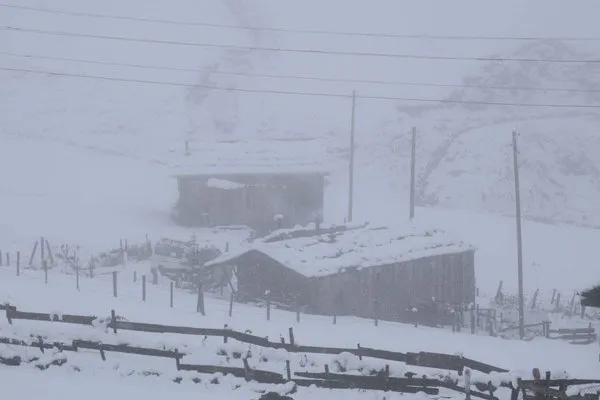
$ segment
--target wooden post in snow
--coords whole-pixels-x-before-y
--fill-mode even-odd
[[[118,297],[117,288],[117,272],[115,271],[112,272],[113,290],[113,297],[117,298]]]
[[[31,253],[28,265],[31,266],[32,266],[33,262],[33,260],[35,256],[39,243],[36,241],[34,244],[34,246]]]
[[[142,275],[142,299],[144,303],[146,300],[146,275]]]
[[[202,284],[199,282],[197,285],[197,305],[196,312],[198,312],[205,316],[204,297]]]

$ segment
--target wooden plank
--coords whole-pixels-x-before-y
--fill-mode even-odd
[[[116,352],[130,354],[178,359],[183,357],[185,354],[170,350],[166,350],[147,348],[138,347],[126,345],[121,345],[109,344],[97,342],[81,340],[74,340],[72,345],[76,348],[92,349],[97,350],[103,349],[103,351]]]
[[[552,334],[594,334],[596,329],[592,328],[577,328],[575,329],[558,329],[552,330],[548,331]]]
[[[17,319],[39,321],[47,321],[64,323],[84,325],[92,325],[97,318],[98,317],[92,316],[85,316],[64,314],[62,315],[58,315],[50,313],[39,313],[18,311],[16,308],[9,311],[11,319]]]
[[[189,371],[195,371],[199,373],[212,374],[216,373],[229,374],[241,378],[246,378],[247,373],[244,368],[229,367],[219,366],[203,365],[179,364],[180,370]],[[260,383],[267,383],[272,384],[283,383],[287,382],[285,381],[282,374],[280,374],[268,371],[256,370],[249,370],[250,380],[254,380]]]

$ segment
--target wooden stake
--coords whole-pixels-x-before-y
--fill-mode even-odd
[[[201,283],[199,283],[197,287],[197,296],[198,294],[197,301],[197,307],[196,311],[200,313],[204,316],[205,316],[204,300],[203,292],[203,288]]]
[[[38,244],[37,240],[34,244],[34,246],[31,253],[28,265],[31,266],[32,266],[33,262],[33,260],[35,256],[38,246]]]
[[[112,272],[113,288],[113,297],[117,298],[118,297],[117,290],[117,272],[115,271]]]
[[[20,251],[18,251],[17,254],[17,276],[20,276]]]
[[[45,284],[48,284],[48,272],[47,261],[45,260],[43,261],[43,265],[45,280]]]
[[[170,308],[173,308],[174,289],[174,283],[172,280],[170,283]]]
[[[142,275],[142,299],[144,303],[146,300],[146,275]]]

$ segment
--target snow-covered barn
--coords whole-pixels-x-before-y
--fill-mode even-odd
[[[455,305],[473,302],[475,298],[474,248],[439,230],[421,230],[413,227],[402,230],[382,227],[362,226],[319,227],[310,229],[279,231],[254,243],[248,248],[232,253],[226,253],[206,265],[210,268],[232,268],[237,278],[237,300],[244,301],[263,299],[267,290],[273,301],[295,306],[299,302],[307,311],[320,314],[350,315],[364,317],[376,317],[387,320],[404,320],[408,309],[430,303],[434,298],[437,303]]]
[[[179,194],[175,212],[176,221],[181,225],[196,226],[244,225],[264,234],[280,228],[287,228],[312,222],[323,215],[325,177],[327,173],[314,148],[318,146],[311,141],[294,142],[234,141],[225,143],[219,142],[205,143],[195,150],[176,171]]]

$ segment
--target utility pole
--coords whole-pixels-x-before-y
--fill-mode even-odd
[[[519,166],[518,159],[517,132],[513,130],[513,148],[515,193],[516,207],[517,246],[518,272],[518,286],[519,308],[519,334],[521,339],[524,339],[525,334],[524,321],[524,305],[523,282],[523,271],[522,248],[521,212],[520,195]]]
[[[354,183],[354,156],[355,146],[354,142],[355,130],[355,115],[356,93],[357,92],[353,91],[352,98],[351,126],[350,133],[350,149],[349,172],[349,189],[348,208],[348,212],[347,221],[352,223],[353,213],[353,205]]]
[[[409,214],[409,218],[411,221],[414,217],[415,211],[415,185],[416,163],[416,127],[412,127],[411,154],[411,167],[410,174],[411,172],[410,183],[410,191]]]

